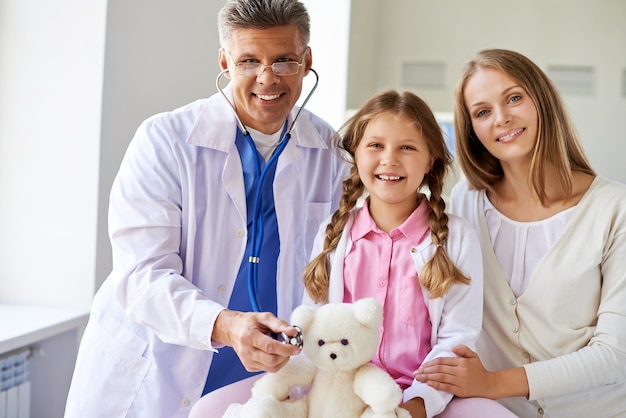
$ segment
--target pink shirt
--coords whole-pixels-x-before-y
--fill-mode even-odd
[[[388,234],[377,227],[368,210],[368,203],[357,212],[350,236],[354,244],[344,260],[344,302],[352,302],[365,297],[375,297],[383,308],[383,322],[380,329],[381,337],[377,352],[372,362],[389,373],[403,390],[413,382],[412,372],[418,368],[430,351],[431,326],[428,309],[425,303],[416,268],[411,253],[431,233],[426,220],[430,209],[424,200],[402,225],[394,229]]]

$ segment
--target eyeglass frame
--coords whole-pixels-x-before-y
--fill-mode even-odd
[[[306,54],[311,47],[307,46],[304,51],[300,62],[296,61],[291,61],[275,62],[269,65],[265,65],[260,63],[238,62],[235,61],[228,50],[224,49],[225,53],[230,59],[233,63],[236,69],[237,74],[246,77],[258,76],[264,73],[266,68],[271,68],[273,74],[277,76],[288,76],[295,75],[299,73],[300,69],[304,64]],[[287,74],[277,74],[274,66],[278,64],[288,65],[291,64],[296,64],[299,66],[295,72]],[[253,72],[249,74],[242,73],[241,71],[242,66],[256,66],[257,68],[256,72]]]

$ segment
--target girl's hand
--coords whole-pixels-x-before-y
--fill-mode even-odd
[[[451,393],[460,397],[482,397],[492,399],[497,399],[493,389],[495,386],[495,376],[485,369],[478,355],[466,346],[459,346],[451,350],[460,357],[454,357],[438,358],[422,364],[419,369],[414,372],[414,376],[416,380],[427,384],[435,389]]]

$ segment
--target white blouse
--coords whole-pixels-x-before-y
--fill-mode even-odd
[[[531,274],[536,264],[550,249],[562,233],[575,207],[568,208],[544,220],[528,222],[520,222],[510,219],[496,209],[485,194],[484,199],[485,216],[494,252],[503,272],[506,277],[513,292],[518,297],[523,294],[528,285]]]

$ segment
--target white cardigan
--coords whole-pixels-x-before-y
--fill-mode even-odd
[[[516,299],[499,266],[492,248],[484,215],[484,190],[470,191],[465,181],[456,185],[452,193],[450,211],[472,222],[478,230],[483,251],[485,278],[485,305],[483,331],[478,342],[478,351],[485,366],[492,371],[523,366],[527,374],[530,392],[529,400],[522,397],[500,400],[520,417],[626,417],[626,186],[596,176],[589,189],[575,208],[563,232],[546,255],[537,262],[526,291]]]
[[[433,299],[428,298],[428,291],[422,287],[425,303],[428,308],[432,326],[431,343],[432,349],[424,361],[428,361],[438,357],[448,357],[455,356],[450,349],[461,344],[474,348],[481,328],[483,295],[483,277],[480,249],[477,234],[465,220],[449,214],[449,231],[446,249],[451,259],[466,274],[471,278],[471,285],[453,285],[444,297]],[[339,241],[337,249],[330,254],[331,269],[329,295],[329,302],[344,302],[343,262],[352,245],[349,232],[353,224],[356,211],[361,209],[354,209]],[[417,397],[424,398],[428,418],[441,413],[452,397],[450,393],[437,391],[425,384],[414,380],[412,385],[404,391],[404,401]],[[417,273],[434,254],[435,247],[429,235],[418,247],[418,252],[412,253]],[[327,222],[323,222],[313,247],[314,257],[322,251]],[[313,304],[312,300],[305,294],[304,303]]]

